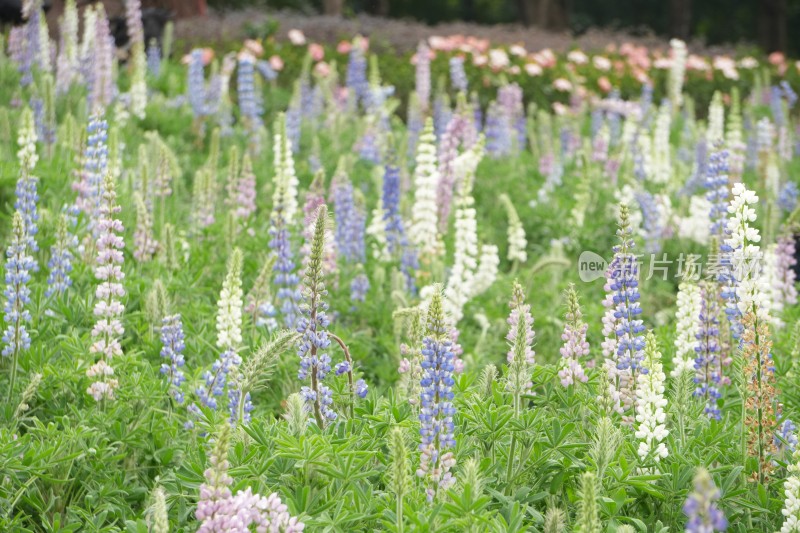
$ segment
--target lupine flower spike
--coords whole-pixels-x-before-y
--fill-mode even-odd
[[[727,530],[728,522],[724,514],[716,504],[721,495],[707,471],[699,467],[694,479],[694,491],[690,493],[683,507],[683,512],[688,518],[685,529],[686,533],[710,533]]]
[[[584,383],[588,381],[588,377],[585,372],[581,363],[581,359],[589,355],[589,344],[586,339],[588,325],[583,320],[579,301],[575,286],[571,284],[565,292],[567,307],[564,330],[561,336],[563,344],[560,350],[562,358],[561,369],[558,374],[562,386],[569,387],[579,382]]]

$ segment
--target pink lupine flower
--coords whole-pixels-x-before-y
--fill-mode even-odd
[[[525,64],[524,69],[527,74],[532,77],[539,76],[543,73],[542,67],[536,63],[531,62]]]
[[[278,71],[283,70],[284,66],[284,62],[281,57],[277,55],[273,55],[268,60],[270,65],[273,70]]]
[[[324,47],[317,43],[311,43],[308,48],[308,51],[313,61],[317,62],[322,60],[324,57]]]
[[[565,92],[569,92],[573,89],[572,83],[568,80],[564,78],[558,78],[552,82],[553,88],[558,91]]]
[[[598,85],[599,89],[605,93],[606,93],[610,92],[612,88],[612,84],[606,76],[602,76],[602,77],[598,79]]]
[[[344,40],[339,42],[336,49],[338,54],[345,54],[343,55],[349,54],[352,48],[352,44],[348,41]]]

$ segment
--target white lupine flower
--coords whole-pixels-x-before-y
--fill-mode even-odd
[[[661,354],[658,350],[655,337],[652,332],[647,334],[645,353],[645,367],[650,370],[646,373],[640,373],[637,377],[636,400],[636,419],[637,423],[635,435],[640,441],[637,453],[642,460],[652,459],[657,463],[669,455],[664,440],[670,432],[666,428],[666,414],[664,410],[668,402],[664,396],[665,389],[664,384],[665,376],[662,370]]]
[[[709,146],[713,146],[718,142],[724,140],[724,110],[721,93],[715,92],[709,107],[708,118],[708,124],[706,132],[706,138]]]
[[[778,281],[778,260],[776,252],[777,245],[774,243],[766,247],[763,256],[764,265],[762,273],[763,283],[768,295],[768,299],[770,310],[770,317],[774,326],[778,328],[784,326],[783,321],[779,318],[784,309],[783,294]]]
[[[443,252],[443,246],[438,231],[438,220],[437,189],[440,177],[437,166],[436,145],[432,119],[429,117],[420,136],[417,151],[416,166],[414,174],[415,199],[412,211],[412,220],[409,235],[421,256],[438,256]]]
[[[143,43],[135,43],[132,48],[131,64],[132,64],[131,76],[130,99],[130,109],[133,115],[140,119],[145,118],[145,111],[147,103],[146,64],[146,57]]]
[[[769,321],[769,288],[759,270],[762,266],[763,254],[757,243],[761,240],[758,230],[750,224],[756,220],[756,210],[751,206],[757,204],[759,198],[754,192],[749,190],[741,183],[735,183],[732,189],[733,197],[728,208],[730,216],[727,223],[728,238],[724,242],[732,249],[730,256],[732,271],[738,282],[736,289],[738,311],[743,315],[754,310],[758,318]]]
[[[41,69],[45,72],[52,73],[51,46],[51,42],[46,18],[43,12],[39,19],[39,56],[37,59]]]
[[[242,320],[243,294],[241,286],[242,262],[242,253],[240,249],[235,248],[230,259],[227,276],[224,280],[218,303],[217,326],[217,346],[223,350],[235,350],[242,344]]]
[[[477,271],[473,279],[471,294],[475,296],[485,292],[494,282],[497,276],[499,264],[499,251],[497,246],[488,244],[481,245],[480,257]]]
[[[17,140],[19,147],[17,155],[24,174],[30,174],[38,161],[38,156],[36,150],[36,144],[37,138],[33,113],[30,108],[26,107],[23,111],[21,117],[21,122]]]
[[[794,452],[793,457],[794,462],[787,467],[789,475],[784,483],[785,495],[785,500],[784,507],[781,512],[784,517],[784,522],[779,533],[800,533],[800,449]]]
[[[669,139],[671,120],[669,105],[665,103],[661,105],[658,113],[653,133],[652,146],[652,155],[651,170],[652,174],[646,174],[656,183],[667,183],[671,176],[670,143]]]
[[[687,217],[677,217],[676,222],[677,230],[677,234],[679,238],[691,240],[702,245],[708,245],[710,237],[709,215],[711,208],[711,203],[703,196],[698,195],[691,198]]]
[[[696,283],[689,281],[680,282],[677,298],[676,327],[677,334],[674,342],[676,351],[673,360],[673,369],[671,373],[671,377],[677,377],[683,372],[694,372],[695,346],[697,341],[695,336],[699,328],[698,318],[702,307],[702,296],[700,288]]]
[[[299,208],[298,194],[299,184],[299,180],[296,174],[291,141],[286,130],[285,119],[283,122],[284,128],[282,138],[281,178],[284,184],[284,192],[285,220],[290,223],[294,220]]]
[[[637,157],[641,157],[640,166],[646,180],[654,180],[656,179],[653,174],[654,170],[653,166],[652,149],[652,141],[651,137],[645,134],[643,134],[638,136],[637,142],[638,144],[638,150]]]
[[[499,197],[506,209],[507,215],[509,219],[508,234],[508,260],[523,263],[527,261],[527,251],[526,253],[527,242],[524,228],[517,212],[511,200],[507,194],[503,194]]]
[[[391,261],[391,256],[388,247],[385,228],[386,224],[384,219],[385,211],[381,205],[372,210],[370,223],[365,231],[367,235],[371,237],[374,241],[371,246],[372,252],[372,256],[377,260],[381,262],[387,262]]]
[[[75,0],[67,0],[65,4],[63,17],[60,26],[60,32],[61,45],[59,49],[56,71],[56,88],[59,93],[65,92],[77,77],[79,65],[78,50],[78,15]]]
[[[687,52],[686,44],[681,39],[672,39],[670,42],[672,53],[669,81],[669,95],[673,108],[677,111],[682,106],[682,91],[686,66]]]

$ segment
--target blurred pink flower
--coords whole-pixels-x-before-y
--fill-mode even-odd
[[[251,39],[244,40],[244,48],[250,51],[253,55],[258,56],[262,55],[264,51],[262,45],[259,41]]]
[[[281,71],[284,67],[284,63],[281,57],[277,55],[273,55],[268,60],[270,65],[273,70],[277,71]]]
[[[538,76],[542,74],[543,70],[541,66],[536,63],[531,62],[524,65],[524,69],[527,74],[531,76]]]
[[[210,64],[214,57],[214,53],[213,49],[209,48],[203,48],[201,58],[202,56],[202,60],[204,67]],[[182,58],[181,62],[184,64],[188,64],[191,58],[191,54],[187,54]]]
[[[521,71],[520,67],[517,65],[513,65],[508,68],[507,72],[513,75],[519,75]]]
[[[297,29],[291,29],[288,33],[288,38],[293,45],[298,46],[302,46],[306,44],[306,38],[304,34],[301,30]]]
[[[705,71],[709,71],[711,67],[705,58],[694,54],[690,54],[687,59],[686,66],[687,70]]]
[[[606,76],[603,76],[598,79],[598,85],[599,89],[605,93],[606,93],[610,92],[612,88],[612,84]]]
[[[656,59],[653,63],[653,67],[659,69],[670,69],[672,65],[672,61],[671,58],[665,57],[661,57]]]
[[[533,59],[540,65],[544,68],[551,68],[555,66],[558,60],[552,50],[548,48],[534,54]]]
[[[369,39],[361,35],[356,35],[353,41],[353,46],[358,46],[365,54],[369,49]]]
[[[323,61],[319,61],[321,62],[316,63],[313,69],[313,73],[317,76],[322,78],[326,78],[330,74],[331,70],[330,65]]]
[[[554,102],[552,105],[554,111],[556,115],[562,116],[567,114],[569,110],[568,106],[567,106],[562,103],[558,102]]]
[[[769,54],[768,59],[769,63],[776,66],[785,63],[785,56],[782,52],[776,51]]]
[[[351,50],[352,46],[350,42],[345,40],[339,42],[336,49],[338,53],[343,54],[348,54]]]
[[[321,61],[324,57],[325,50],[323,46],[317,43],[311,43],[308,48],[308,51],[313,61]]]
[[[488,63],[488,59],[486,55],[480,54],[473,56],[473,64],[476,66],[480,67],[484,66]]]
[[[553,88],[559,91],[563,92],[567,92],[571,91],[573,87],[571,82],[564,78],[558,78],[552,82]]]

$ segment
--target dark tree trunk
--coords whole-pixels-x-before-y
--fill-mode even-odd
[[[343,8],[343,0],[323,0],[323,14],[331,16],[341,17]]]
[[[758,25],[759,43],[766,52],[781,51],[786,51],[787,43],[787,9],[786,0],[758,0]]]
[[[670,36],[679,38],[685,40],[689,38],[690,34],[692,4],[692,0],[671,0],[670,5]]]

